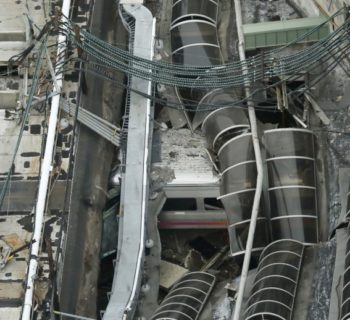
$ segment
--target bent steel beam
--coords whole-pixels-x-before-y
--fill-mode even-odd
[[[127,144],[125,171],[122,180],[118,250],[111,296],[103,320],[122,319],[132,319],[135,310],[135,306],[141,281],[141,270],[144,256],[145,220],[148,200],[148,178],[150,151],[150,144],[152,132],[150,128],[152,116],[151,100],[131,91],[130,96],[130,103]],[[131,37],[133,41],[133,51],[136,56],[151,60],[153,56],[153,43],[155,28],[155,20],[147,8],[139,4],[123,4],[122,8],[126,14],[134,19],[134,31]],[[130,82],[133,89],[151,95],[151,82],[133,77]]]

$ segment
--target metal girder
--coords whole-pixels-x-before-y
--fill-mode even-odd
[[[125,172],[122,176],[122,181],[118,249],[111,295],[106,311],[103,317],[104,320],[125,319],[133,319],[141,283],[145,244],[145,226],[148,209],[148,186],[150,153],[152,134],[152,127],[153,111],[150,100],[132,91],[129,96],[128,129],[125,165]],[[123,17],[134,19],[130,36],[133,42],[133,55],[152,60],[153,58],[153,43],[155,31],[155,20],[149,10],[142,5],[132,5],[126,4],[121,6]],[[133,76],[131,83],[132,88],[151,95],[151,82]]]
[[[120,146],[120,128],[114,125],[98,116],[83,108],[79,107],[77,118],[78,121],[86,126],[104,138],[109,141],[114,145],[118,147]],[[76,111],[76,106],[73,104],[63,103],[61,104],[62,110],[71,115],[74,115]]]

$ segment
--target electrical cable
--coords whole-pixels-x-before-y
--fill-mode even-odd
[[[86,62],[86,65],[90,66],[95,69],[97,69],[96,71],[88,68],[83,69],[79,69],[73,68],[76,70],[94,74],[95,75],[104,79],[114,82],[117,86],[127,90],[131,90],[149,99],[153,100],[157,103],[164,106],[180,110],[193,111],[192,107],[184,106],[180,103],[178,103],[161,98],[153,97],[141,92],[132,89],[126,84],[119,82],[110,75],[111,72],[107,70],[103,71],[106,67],[104,65],[94,62],[78,59],[77,60]],[[245,98],[225,104],[213,104],[203,103],[200,110],[195,111],[212,111],[218,108],[226,107],[227,108],[231,107],[240,108],[246,108],[245,104],[249,99],[254,101],[253,96],[260,92],[277,86],[287,81],[292,81],[295,76],[296,75],[292,75],[284,79],[277,81],[270,85],[262,87],[257,89],[252,92],[251,97]],[[340,60],[348,53],[350,48],[350,44],[348,44],[343,48],[341,50],[337,49],[337,55],[341,54],[340,57],[335,60],[338,62],[333,65],[335,67]],[[267,112],[271,111],[271,108],[267,107],[263,107],[255,106],[256,110],[266,111]],[[190,104],[197,105],[198,101],[190,99],[186,99]],[[320,78],[323,78],[324,73],[321,73]],[[273,112],[275,112],[277,108],[272,108]],[[299,88],[292,92],[296,92],[301,89]],[[266,102],[264,101],[259,101],[255,100],[257,102]],[[314,67],[312,70],[317,67]]]
[[[71,36],[72,42],[84,52],[104,64],[112,68],[125,72],[129,75],[137,76],[149,80],[160,83],[182,87],[201,88],[212,88],[221,87],[241,86],[246,79],[241,73],[242,64],[236,62],[218,66],[211,66],[210,68],[200,67],[182,66],[161,62],[150,61],[135,57],[123,50],[108,44],[84,31],[79,32],[80,39],[76,40],[76,32],[71,31]],[[318,61],[325,56],[329,55],[328,50],[336,47],[343,42],[347,40],[347,34],[342,32],[350,25],[348,19],[342,27],[338,29],[327,37],[314,45],[293,55],[278,58],[271,55],[281,51],[283,49],[276,49],[264,55],[264,61],[267,65],[261,67],[261,56],[257,55],[249,59],[245,62],[250,69],[249,78],[254,82],[258,80],[279,76],[294,72],[295,73],[306,69]],[[321,27],[317,27],[308,33],[316,32]]]

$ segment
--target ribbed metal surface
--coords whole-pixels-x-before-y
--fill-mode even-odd
[[[289,128],[287,129],[279,129],[266,131],[264,136],[266,143],[266,159],[268,174],[268,188],[270,203],[272,236],[274,240],[283,239],[294,239],[306,243],[318,243],[318,230],[316,192],[316,182],[314,136],[312,131],[301,129]]]
[[[232,138],[237,136],[241,134],[245,131],[248,131],[250,126],[248,120],[246,113],[243,109],[234,108],[236,109],[229,108],[229,109],[222,108],[214,111],[207,116],[204,120],[202,126],[202,131],[206,137],[208,144],[209,148],[210,148],[217,152],[223,144]]]
[[[218,7],[218,2],[211,0],[174,0],[172,12],[172,24],[182,20],[190,18],[194,18],[206,20],[211,22],[216,23],[217,19]]]
[[[200,314],[201,311],[206,302],[208,297],[212,290],[215,282],[215,276],[204,272],[192,272],[187,274],[176,283],[172,288],[152,317],[151,320],[196,320]]]
[[[246,307],[242,319],[279,319],[288,320],[292,319],[293,308],[294,304],[296,291],[299,279],[299,275],[300,271],[304,248],[302,243],[292,240],[281,240],[271,244],[265,248],[261,255],[256,275],[251,293],[248,299]]]
[[[219,167],[221,172],[220,199],[224,207],[227,218],[231,256],[243,255],[245,251],[251,217],[252,205],[254,201],[257,174],[254,150],[252,144],[252,136],[250,132],[250,126],[245,111],[239,108],[229,109],[222,108],[212,112],[204,120],[202,126],[202,131],[207,139],[208,147],[218,154]],[[260,253],[268,243],[270,239],[268,222],[264,214],[263,201],[261,204],[253,248],[253,252]]]

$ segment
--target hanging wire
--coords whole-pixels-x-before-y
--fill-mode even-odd
[[[155,97],[133,89],[129,85],[119,81],[111,74],[111,71],[102,64],[95,62],[82,60],[78,58],[76,61],[85,61],[86,65],[85,69],[66,69],[65,72],[69,70],[77,70],[93,74],[101,78],[112,82],[122,89],[130,90],[163,106],[180,110],[184,110],[184,107],[181,103],[176,103],[174,98],[167,100],[163,98]],[[212,111],[218,108],[226,107],[227,108],[246,108],[246,102],[249,100],[253,101],[257,103],[266,101],[260,101],[255,99],[254,96],[265,90],[271,89],[287,81],[291,81],[299,75],[291,75],[287,77],[276,81],[271,84],[263,86],[260,88],[253,90],[251,96],[233,101],[232,102],[215,104],[205,103],[201,104],[201,109],[196,111]],[[336,67],[343,58],[349,53],[350,47],[350,43],[337,49],[333,57],[334,61],[330,65],[330,70],[326,73],[321,73],[318,78],[322,80],[322,78]],[[277,107],[263,107],[255,106],[256,110],[268,112],[277,112]],[[189,106],[185,106],[185,110],[192,111],[191,105],[196,107],[199,101],[191,99],[186,99]],[[300,95],[310,88],[308,87],[302,90],[302,86],[290,92],[289,94],[296,94]],[[308,71],[312,71],[319,67],[317,64]],[[317,83],[311,82],[310,85],[312,86]]]
[[[57,18],[53,19],[45,25],[38,35],[37,40],[41,41],[41,45],[27,105],[23,115],[20,132],[11,163],[0,197],[0,207],[2,205],[23,133],[24,127],[28,117],[38,79],[38,75],[43,59],[43,52],[47,47],[47,36],[53,30],[59,30],[59,32],[66,32],[72,47],[80,49],[79,59],[69,58],[66,63],[56,67],[64,68],[67,62],[80,61],[86,63],[86,67],[77,69],[92,73],[111,81],[116,81],[108,74],[107,70],[123,72],[129,76],[134,76],[150,81],[180,88],[204,89],[229,88],[244,87],[248,77],[251,83],[273,79],[283,79],[263,88],[253,91],[252,96],[229,104],[214,105],[203,104],[200,111],[209,111],[215,108],[228,107],[234,107],[245,108],[247,100],[252,99],[254,95],[260,91],[273,87],[293,77],[298,73],[312,70],[322,64],[327,59],[333,57],[335,62],[331,64],[330,70],[340,62],[349,51],[350,44],[349,39],[349,33],[350,17],[345,21],[343,25],[324,39],[309,47],[294,54],[286,56],[279,56],[283,50],[292,44],[302,41],[344,12],[342,8],[325,22],[284,47],[276,49],[264,54],[263,59],[261,53],[242,62],[233,62],[216,66],[188,66],[173,64],[165,62],[157,62],[134,56],[130,52],[111,45],[82,29],[70,21],[63,23],[68,29],[63,29]],[[129,84],[116,83],[122,88],[133,91],[164,106],[184,110],[183,104],[170,101],[156,97],[131,89]],[[34,47],[32,46],[13,59],[21,62]],[[255,107],[259,110],[276,112],[276,108]],[[249,70],[248,76],[242,74],[242,70],[247,66]],[[186,100],[191,104],[196,105],[197,101]],[[297,91],[300,94],[309,88]],[[16,70],[9,70],[8,75]],[[187,110],[194,110],[188,106]],[[90,61],[93,57],[95,62]],[[318,81],[323,79],[319,76]]]
[[[204,66],[199,67],[178,65],[164,62],[159,62],[151,61],[134,56],[129,52],[111,45],[83,30],[77,30],[76,26],[72,25],[68,27],[70,40],[83,52],[89,57],[93,58],[112,69],[118,70],[132,76],[136,76],[150,81],[179,87],[200,88],[213,88],[242,87],[246,81],[246,76],[242,74],[242,67],[247,66],[250,70],[247,76],[252,83],[261,80],[276,77],[284,77],[289,74],[296,73],[306,70],[318,62],[323,58],[329,55],[329,50],[333,50],[343,42],[348,42],[347,32],[350,20],[348,20],[338,29],[325,38],[314,45],[289,56],[277,57],[282,53],[283,49],[295,43],[307,39],[312,33],[316,32],[337,15],[341,14],[343,10],[334,15],[329,20],[302,36],[292,43],[285,47],[273,50],[264,54],[264,65],[262,65],[261,54],[248,59],[244,62],[232,62],[227,64],[216,66]]]

